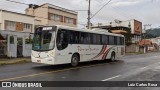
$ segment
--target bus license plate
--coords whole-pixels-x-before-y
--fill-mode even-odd
[[[40,61],[42,60],[37,60],[38,63],[42,62]]]

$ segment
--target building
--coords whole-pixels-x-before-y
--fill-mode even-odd
[[[106,23],[102,24],[98,24],[91,27],[93,28],[97,28],[108,29],[110,32],[120,34],[127,33],[128,30],[130,30],[132,35],[132,43],[136,43],[140,41],[141,40],[142,28],[142,22],[139,21],[134,19],[130,19],[132,20],[122,21],[116,20],[113,22]]]
[[[34,30],[34,16],[32,16],[20,13],[10,11],[4,10],[0,10],[0,30],[7,30],[11,31],[26,32],[32,32],[33,34]]]
[[[77,27],[77,12],[70,10],[60,7],[47,3],[46,4],[40,5],[41,6],[31,4],[31,5],[28,6],[30,7],[25,10],[27,15],[30,15],[35,16],[35,25],[38,25],[36,26],[41,25],[64,25],[73,27]]]
[[[32,46],[30,42],[30,38],[34,37],[33,36],[34,30],[34,16],[32,16],[20,13],[4,10],[0,10],[0,57],[3,56],[13,57],[22,56],[27,57],[31,55],[31,50]]]
[[[101,24],[103,23],[99,23],[96,25],[92,26],[92,28],[99,28],[106,29],[110,32],[118,34],[123,34],[125,37],[125,41],[126,43],[124,44],[128,45],[126,47],[126,52],[139,52],[140,49],[139,48],[138,42],[141,40],[142,30],[142,22],[139,21],[134,19],[129,20],[125,21],[116,20],[113,22],[105,23]]]
[[[152,43],[158,44],[156,45],[160,46],[160,37],[155,37],[157,38],[153,38],[149,39],[153,42]]]
[[[144,52],[153,51],[160,51],[160,37],[155,37],[157,38],[146,39],[142,39],[144,40],[139,41],[139,46],[144,49]]]
[[[157,38],[152,38],[150,39],[152,43],[153,43],[157,50],[158,51],[160,51],[160,37],[155,37]]]

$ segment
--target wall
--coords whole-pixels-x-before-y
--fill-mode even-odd
[[[135,52],[139,52],[139,46],[135,44],[133,44],[129,46],[126,46],[126,52],[128,53]]]
[[[33,16],[34,14],[34,9],[32,8],[29,8],[25,9],[26,14],[29,15]]]
[[[40,21],[42,23],[39,23],[35,22],[35,25],[40,25],[38,24],[43,25],[47,25],[48,23],[48,6],[46,5],[43,6],[38,8],[37,7],[34,11],[35,19]]]
[[[63,20],[64,22],[64,17],[69,17],[75,19],[76,19],[76,23],[77,21],[77,15],[75,14],[70,13],[63,11],[51,8],[49,8],[49,13],[51,13],[63,16]],[[49,20],[48,23],[50,25],[63,25],[67,26],[76,27],[77,25],[77,22],[76,24],[76,25],[71,23],[59,22],[51,20]]]
[[[10,57],[17,57],[17,48],[15,47],[18,47],[14,44],[10,44],[10,49],[8,53]]]
[[[23,57],[30,57],[31,56],[32,44],[25,44],[25,46],[23,52]]]

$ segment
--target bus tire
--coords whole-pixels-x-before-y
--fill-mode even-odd
[[[72,58],[71,59],[71,66],[75,67],[76,66],[77,66],[79,62],[79,58],[78,54],[73,54]]]
[[[112,52],[111,55],[110,61],[112,62],[115,61],[115,52]]]

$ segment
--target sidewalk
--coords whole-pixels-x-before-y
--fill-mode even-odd
[[[143,54],[154,53],[158,53],[158,51],[154,52],[147,52],[145,53],[141,52],[137,52],[127,53],[124,55],[138,55]]]
[[[24,63],[31,62],[31,58],[0,58],[0,66],[5,65],[18,64]]]
[[[140,52],[133,52],[131,53],[126,53],[126,55],[135,55],[144,54],[146,53]]]

